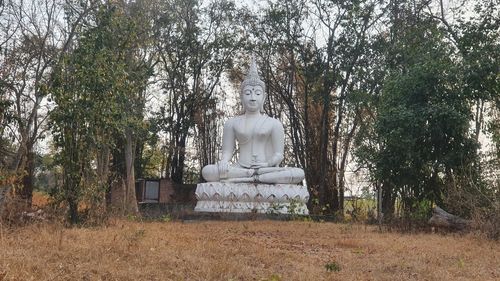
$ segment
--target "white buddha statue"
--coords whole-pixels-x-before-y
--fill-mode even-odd
[[[248,73],[241,86],[240,98],[244,108],[244,114],[230,119],[225,123],[223,131],[222,154],[221,160],[216,164],[205,166],[202,170],[202,177],[209,182],[268,183],[273,184],[295,184],[301,182],[304,178],[304,171],[300,168],[278,167],[283,159],[284,147],[284,130],[281,122],[263,113],[263,106],[266,99],[265,85],[258,75],[255,61],[253,57]],[[236,146],[237,140],[239,148],[236,162],[230,164]]]

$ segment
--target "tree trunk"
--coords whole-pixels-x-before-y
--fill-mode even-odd
[[[77,193],[80,188],[80,184],[75,175],[67,175],[66,171],[66,176],[64,184],[65,185],[64,189],[67,194],[66,195],[66,201],[68,202],[69,210],[69,220],[71,225],[77,224],[79,222],[78,205],[78,195]]]
[[[174,147],[174,154],[172,158],[171,173],[171,178],[174,183],[182,184],[183,182],[184,171],[185,161],[185,153],[186,137],[185,135],[181,135],[179,141],[176,142],[176,147]]]
[[[69,215],[70,223],[73,225],[78,223],[79,222],[78,209],[78,203],[74,200],[70,200],[72,199],[68,200],[69,206]]]
[[[106,195],[108,187],[109,166],[110,160],[110,148],[106,145],[98,152],[97,163],[97,174],[99,190],[100,195],[99,202],[96,202],[97,206],[94,206],[104,212],[106,209]]]
[[[126,167],[126,194],[125,198],[126,202],[125,201],[126,207],[125,205],[126,214],[131,214],[136,215],[139,213],[138,208],[135,191],[135,184],[134,161],[134,147],[133,134],[131,129],[127,127],[126,132],[125,157]]]
[[[29,206],[31,206],[33,188],[34,168],[34,158],[33,145],[30,145],[27,138],[27,133],[22,133],[22,140],[17,151],[15,159],[11,165],[10,170],[15,173],[20,177],[18,182],[22,185],[22,189],[16,190],[14,196],[19,199],[25,202]]]
[[[326,205],[332,200],[329,200],[330,196],[329,189],[327,185],[328,169],[328,140],[329,136],[328,132],[329,106],[329,99],[325,97],[322,114],[321,121],[320,147],[320,153],[319,178],[320,178],[318,191],[319,201],[320,206],[326,213],[330,213],[330,208]]]
[[[3,206],[7,205],[6,200],[7,202],[7,196],[8,198],[11,189],[11,185],[6,185],[8,186],[0,186],[0,220],[2,220],[3,219],[5,214],[4,213],[5,207]]]
[[[476,106],[475,123],[475,134],[474,136],[476,141],[479,141],[479,137],[484,121],[484,101],[479,98],[478,98],[476,102]]]
[[[27,206],[31,206],[32,201],[33,189],[33,184],[35,164],[35,153],[30,148],[26,154],[26,161],[24,169],[24,173],[22,183],[22,187],[19,191],[17,195]]]
[[[339,195],[340,185],[342,181],[339,177],[343,177],[337,165],[337,162],[339,151],[340,133],[341,125],[343,121],[344,110],[343,106],[344,106],[342,97],[340,97],[337,113],[337,121],[334,127],[333,133],[332,148],[332,158],[333,180],[333,184],[332,182],[333,187],[334,197],[332,201],[332,211],[337,212],[344,208],[340,206],[339,199]],[[343,197],[343,189],[341,192]]]
[[[340,213],[343,214],[344,206],[345,179],[345,172],[347,164],[347,158],[352,140],[354,136],[359,120],[359,115],[357,111],[352,126],[352,127],[347,136],[344,142],[344,144],[341,161],[339,169],[338,188],[339,186],[339,203]]]
[[[381,185],[382,193],[382,197],[381,195],[382,201],[381,205],[382,209],[382,216],[383,220],[389,220],[393,217],[394,213],[395,203],[395,197],[393,193],[392,186],[390,186],[390,185],[386,183]]]
[[[135,162],[134,160],[135,174],[136,178],[143,178],[145,173],[146,164],[143,157],[144,157],[144,153],[145,143],[144,139],[140,140],[141,139],[136,139],[135,156],[134,155]]]

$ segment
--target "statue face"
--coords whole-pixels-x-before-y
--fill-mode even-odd
[[[264,93],[262,87],[260,86],[246,85],[248,86],[245,86],[242,92],[242,103],[245,110],[246,111],[253,112],[257,112],[261,110],[264,102]]]

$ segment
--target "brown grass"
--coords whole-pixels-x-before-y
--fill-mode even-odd
[[[32,204],[34,208],[39,208],[47,206],[49,203],[49,198],[46,194],[36,191],[34,193],[33,191]]]
[[[154,222],[146,223],[115,220],[109,227],[68,229],[58,225],[44,224],[11,229],[0,228],[0,280],[311,280],[500,280],[500,244],[471,236],[460,237],[451,235],[425,234],[404,235],[397,233],[379,232],[376,228],[359,225],[347,225],[328,223],[261,221],[227,222]],[[334,263],[340,266],[340,271],[328,272],[325,266]]]

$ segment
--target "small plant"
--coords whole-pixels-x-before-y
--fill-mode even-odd
[[[294,217],[299,214],[300,209],[300,201],[295,198],[291,198],[289,201],[288,213]]]
[[[138,229],[126,237],[128,249],[129,249],[137,245],[142,238],[144,238],[145,234],[145,229]]]
[[[285,207],[283,204],[274,203],[273,202],[267,210],[267,214],[280,214],[282,209]]]
[[[296,219],[296,220],[304,222],[314,222],[312,218],[309,216],[303,215],[305,216],[301,216]]]
[[[132,214],[128,214],[127,216],[127,220],[130,221],[138,221],[138,216]]]
[[[359,254],[364,254],[364,252],[362,248],[357,248],[353,250],[352,249],[352,253]]]
[[[286,211],[286,214],[290,215],[291,220],[302,220],[301,205],[302,205],[299,200],[295,198],[292,198],[288,200],[288,203],[272,203],[268,209],[266,214],[280,214],[285,213],[282,211]]]
[[[333,261],[332,262],[325,264],[325,268],[327,272],[339,272],[341,269],[340,265],[337,262]]]
[[[276,274],[272,274],[271,276],[267,278],[261,279],[261,281],[281,281],[282,279],[282,277],[280,275]]]
[[[330,204],[327,203],[326,205],[321,208],[321,210],[323,213],[328,212],[326,211],[330,209]]]
[[[139,240],[137,239],[141,238],[145,236],[145,231],[144,229],[140,229],[133,233],[134,234],[130,237],[134,240]]]
[[[171,222],[172,220],[172,218],[170,214],[166,214],[160,217],[160,221],[165,222]]]

